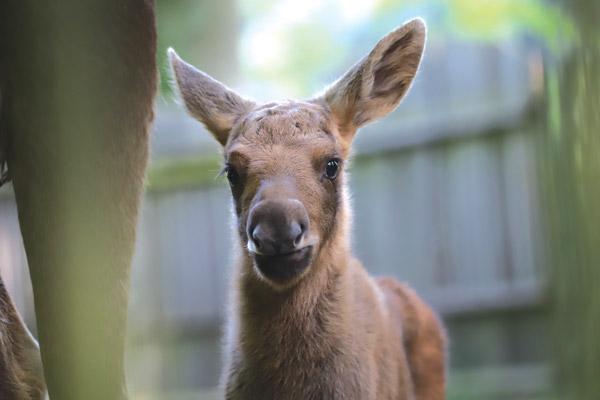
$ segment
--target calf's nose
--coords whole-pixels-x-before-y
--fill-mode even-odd
[[[254,206],[249,214],[247,235],[249,240],[253,242],[255,251],[260,254],[267,255],[274,255],[290,253],[299,249],[302,244],[302,240],[307,231],[308,225],[308,217],[305,209],[300,201],[293,199],[289,199],[284,201],[261,201]]]

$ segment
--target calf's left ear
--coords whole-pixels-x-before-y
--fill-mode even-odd
[[[418,18],[407,23],[393,31],[380,40],[369,54],[355,65],[325,91],[322,98],[329,106],[338,125],[340,133],[345,139],[350,140],[358,128],[383,116],[394,110],[407,92],[418,70],[424,49],[426,36],[426,25],[422,19]]]

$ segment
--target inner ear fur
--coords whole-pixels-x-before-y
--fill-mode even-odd
[[[343,137],[351,139],[358,128],[386,115],[395,109],[408,91],[419,67],[424,49],[426,37],[426,25],[422,19],[417,18],[392,31],[378,42],[369,54],[356,64],[324,92],[322,98],[329,106],[338,125],[339,130]]]
[[[254,107],[254,103],[244,98],[218,81],[181,59],[171,47],[168,51],[168,55],[176,87],[189,113],[205,125],[219,143],[224,146],[227,142],[231,129],[238,119],[251,111]]]

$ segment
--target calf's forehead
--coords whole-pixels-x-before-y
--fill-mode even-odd
[[[312,134],[301,134],[295,137],[289,137],[279,138],[275,140],[246,142],[242,140],[232,145],[226,157],[228,163],[241,168],[251,177],[255,179],[271,179],[277,177],[292,177],[299,178],[311,176],[314,169],[322,167],[322,163],[329,158],[340,157],[339,147],[331,135],[324,133],[314,133]]]
[[[265,146],[295,142],[307,138],[315,138],[333,136],[333,126],[328,108],[323,104],[309,102],[287,101],[278,103],[269,103],[256,108],[238,122],[232,130],[226,151],[241,145],[260,145]]]

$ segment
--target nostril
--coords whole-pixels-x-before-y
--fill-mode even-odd
[[[301,241],[303,237],[303,233],[300,233],[294,240],[294,246],[297,247],[299,246]]]
[[[252,242],[253,241],[256,248],[259,249],[260,249],[262,244],[260,239],[259,236],[259,227],[254,228],[251,235]]]
[[[305,224],[301,223],[299,225],[299,232],[294,239],[294,246],[297,247],[299,246],[306,230]]]

